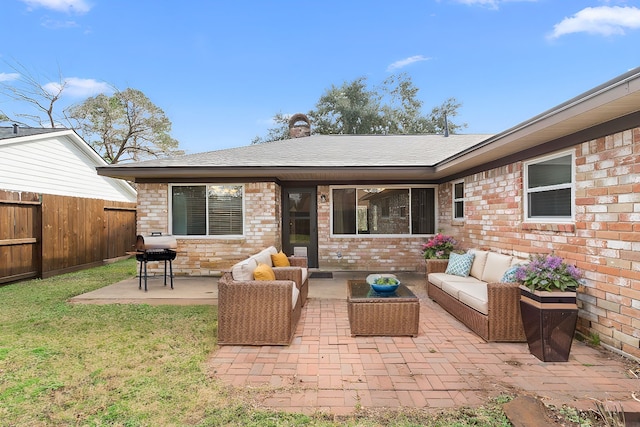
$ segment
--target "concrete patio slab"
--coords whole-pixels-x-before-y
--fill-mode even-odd
[[[152,305],[168,304],[172,305],[209,304],[217,304],[217,287],[218,277],[194,277],[180,276],[174,277],[174,289],[170,288],[169,278],[165,287],[163,276],[148,276],[147,291],[144,291],[144,282],[139,290],[139,279],[135,277],[71,298],[69,302],[76,303],[99,304],[124,303],[142,303]],[[359,272],[333,272],[331,278],[309,279],[309,298],[336,299],[346,299],[346,284],[348,280],[366,277],[367,273]],[[424,282],[424,274],[410,273],[396,273],[405,284],[419,284]]]
[[[174,289],[171,289],[169,281],[165,287],[163,276],[148,277],[146,293],[144,289],[144,282],[140,290],[138,278],[132,278],[71,298],[70,303],[99,304],[130,303],[157,305],[167,304],[172,305],[188,305],[195,304],[200,305],[217,304],[217,278],[209,277],[174,277]]]

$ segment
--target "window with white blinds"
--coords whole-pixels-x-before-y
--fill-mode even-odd
[[[569,153],[564,153],[559,155],[525,163],[525,187],[526,197],[525,201],[527,220],[559,222],[573,220],[574,192],[574,184],[573,155]]]
[[[196,236],[219,236],[244,235],[243,186],[232,184],[209,184],[207,185],[171,185],[171,220],[172,228],[171,233],[175,235]]]

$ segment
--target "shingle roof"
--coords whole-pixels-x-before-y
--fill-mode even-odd
[[[18,133],[14,133],[14,127],[0,127],[0,140],[5,139],[21,137],[63,131],[68,130],[61,128],[30,128],[18,127],[17,132]]]
[[[386,166],[432,166],[451,156],[475,145],[492,135],[451,135],[447,137],[440,135],[314,135],[309,137],[298,138],[188,155],[172,158],[153,160],[128,164],[118,164],[118,167],[197,167],[259,167],[263,166],[276,167],[300,166],[321,167],[361,166],[365,167]]]

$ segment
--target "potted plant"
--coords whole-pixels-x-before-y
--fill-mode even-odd
[[[520,283],[521,294],[520,305],[523,324],[530,352],[539,359],[546,362],[560,362],[568,360],[577,322],[578,310],[576,302],[576,292],[582,281],[582,273],[577,267],[566,263],[559,257],[552,254],[546,255],[537,254],[530,257],[529,263],[521,266],[515,272],[516,281]]]
[[[453,237],[438,233],[422,245],[422,253],[426,263],[426,273],[434,272],[445,271],[450,253],[454,250],[457,243]]]

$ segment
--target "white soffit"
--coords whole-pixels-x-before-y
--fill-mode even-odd
[[[452,172],[469,168],[470,164],[479,165],[503,157],[514,154],[533,147],[595,126],[640,110],[640,79],[635,75],[633,79],[620,82],[617,86],[604,88],[584,96],[583,98],[571,101],[493,137],[478,146],[441,163],[437,168],[437,175],[448,174]]]

